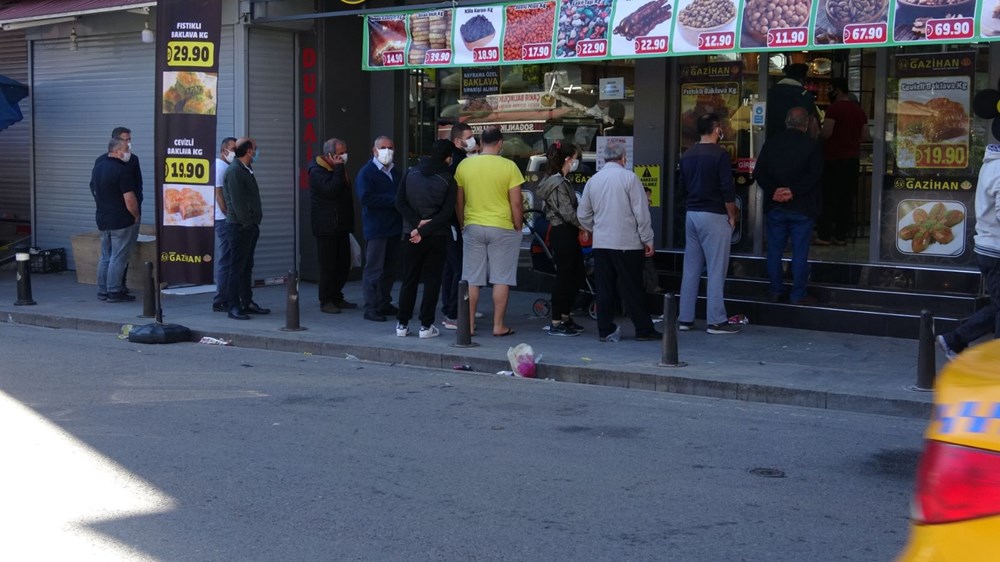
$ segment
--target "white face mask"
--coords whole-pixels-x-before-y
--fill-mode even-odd
[[[132,155],[130,152],[125,152],[122,157],[122,161],[127,163],[128,162],[129,162]]]
[[[346,164],[348,160],[348,153],[345,152],[339,156],[343,164]]]
[[[464,141],[464,148],[466,152],[470,152],[474,150],[476,146],[475,138],[470,137]]]
[[[570,172],[574,172],[578,169],[579,165],[579,160],[575,159],[573,159],[569,169]]]
[[[129,142],[127,142],[127,146],[130,152],[132,149],[132,144],[129,140]]]
[[[392,163],[394,153],[393,149],[387,148],[382,148],[377,150],[377,158],[380,163],[387,166]]]
[[[231,164],[235,158],[235,156],[234,152],[230,151],[225,154],[224,159],[227,163]]]

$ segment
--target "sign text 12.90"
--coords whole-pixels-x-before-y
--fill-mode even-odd
[[[209,163],[206,159],[184,158],[167,158],[165,162],[165,182],[170,183],[185,183],[208,184]]]

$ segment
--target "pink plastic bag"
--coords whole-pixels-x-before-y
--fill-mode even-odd
[[[536,368],[534,352],[530,344],[522,343],[508,349],[507,355],[514,375],[527,378],[536,378]]]

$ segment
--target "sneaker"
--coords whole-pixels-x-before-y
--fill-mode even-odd
[[[119,292],[117,293],[108,293],[107,297],[106,302],[110,303],[131,302],[136,300],[136,296],[127,294],[123,292]]]
[[[366,320],[378,322],[383,322],[387,320],[386,316],[377,312],[373,310],[364,312],[363,318]]]
[[[605,336],[601,336],[598,341],[605,342],[619,342],[620,338],[620,327],[616,325],[614,331],[609,334]]]
[[[635,337],[636,341],[660,341],[663,337],[662,333],[654,329],[653,331],[648,333],[639,335],[638,333]]]
[[[733,324],[726,322],[727,323],[713,324],[708,325],[706,332],[712,334],[735,334],[740,332],[740,328]]]
[[[395,331],[397,337],[405,337],[409,335],[408,326],[397,323]]]
[[[936,338],[937,343],[940,348],[944,353],[947,360],[953,360],[958,356],[959,352],[953,349],[947,342],[947,341],[943,335],[937,335]]]
[[[476,311],[474,315],[474,316],[476,319],[480,319],[484,317],[484,315],[482,312]]]
[[[694,322],[690,322],[678,321],[678,331],[690,331],[694,329]]]
[[[457,330],[457,320],[445,317],[442,322],[443,328],[450,330]]]
[[[421,326],[418,334],[420,339],[425,339],[429,338],[438,337],[440,333],[437,327],[432,324],[427,327]]]
[[[548,335],[553,336],[557,336],[572,337],[577,336],[581,333],[575,330],[569,326],[568,326],[566,322],[560,322],[559,324],[551,325],[548,331]]]
[[[574,331],[579,332],[584,332],[584,327],[578,324],[571,318],[561,323]]]
[[[226,304],[213,304],[211,309],[215,312],[228,312],[230,307]]]
[[[343,299],[340,299],[333,302],[336,307],[340,309],[354,309],[358,308],[358,304],[350,302]]]
[[[97,297],[99,301],[106,301],[108,298],[108,293],[104,292],[97,292]]]
[[[324,313],[333,314],[337,314],[341,312],[341,308],[332,302],[327,302],[329,303],[322,304],[320,310]]]

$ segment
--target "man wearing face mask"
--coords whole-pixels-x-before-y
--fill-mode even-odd
[[[232,247],[232,256],[229,280],[227,286],[227,296],[229,307],[228,318],[246,321],[250,318],[249,314],[268,314],[270,310],[259,306],[252,298],[252,273],[255,249],[259,236],[259,228],[262,218],[262,208],[259,187],[251,165],[259,156],[259,148],[252,138],[241,138],[236,141],[234,152],[235,159],[226,172],[223,183],[223,191],[227,212],[226,223]]]
[[[679,315],[679,330],[693,330],[700,276],[703,268],[707,268],[707,303],[706,310],[707,332],[711,334],[731,334],[739,332],[739,327],[729,323],[724,301],[723,290],[729,259],[732,233],[738,219],[738,210],[735,203],[735,190],[729,153],[718,144],[723,139],[722,122],[716,114],[711,113],[700,116],[696,124],[701,141],[685,151],[680,162],[681,186],[687,192],[685,225],[686,234]]]
[[[441,286],[441,295],[443,320],[442,325],[447,329],[457,329],[457,306],[458,288],[461,278],[462,268],[463,240],[457,219],[453,217],[445,252],[445,261]],[[450,138],[452,143],[450,171],[453,177],[460,162],[466,158],[476,147],[476,142],[471,127],[464,123],[458,123],[451,128]]]
[[[319,263],[319,283],[318,289],[321,313],[340,313],[342,309],[355,309],[358,305],[345,300],[342,290],[347,280],[351,267],[350,234],[354,229],[354,205],[351,187],[345,168],[348,158],[346,142],[332,137],[323,144],[323,153],[308,166],[310,191],[312,232],[317,242],[317,255]]]
[[[400,182],[400,172],[394,166],[394,143],[388,136],[378,136],[373,143],[373,158],[361,168],[355,182],[356,193],[360,202],[362,211],[363,234],[366,240],[365,261],[362,277],[362,284],[365,300],[364,307],[366,320],[381,322],[386,320],[388,315],[397,315],[398,309],[391,304],[391,290],[398,262],[400,238],[402,230],[402,219],[395,206],[397,190]]]
[[[225,174],[229,166],[235,159],[234,150],[237,138],[231,137],[225,137],[221,143],[220,152],[216,159],[215,184],[215,225],[216,244],[215,267],[215,280],[217,292],[213,300],[213,311],[220,312],[228,312],[229,308],[226,293],[232,256],[231,255],[231,244],[226,227],[226,209],[223,188]]]
[[[92,172],[90,187],[96,206],[96,222],[101,234],[101,256],[97,272],[98,298],[110,303],[135,301],[135,297],[124,292],[123,276],[125,268],[136,240],[141,213],[133,182],[134,178],[127,165],[131,157],[126,140],[112,139],[108,146],[108,153],[96,162]]]
[[[134,191],[139,204],[140,210],[143,202],[143,184],[141,168],[138,156],[132,154],[130,158],[126,164],[126,168],[131,177],[131,182],[134,187]],[[114,128],[111,133],[111,139],[123,140],[127,145],[127,150],[131,155],[132,147],[132,139],[131,130],[122,126]],[[128,263],[126,262],[122,280],[122,291],[128,295],[130,291],[127,285],[127,279]],[[104,152],[95,161],[95,165],[107,156]],[[137,223],[134,228],[138,237],[139,226]],[[99,296],[103,301],[103,296]]]

